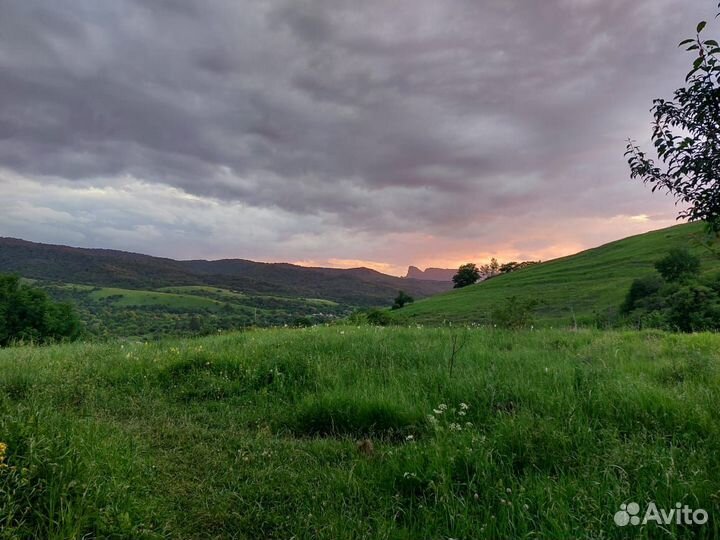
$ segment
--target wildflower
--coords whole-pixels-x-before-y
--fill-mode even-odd
[[[433,413],[437,415],[439,415],[443,414],[443,410],[437,409],[433,409]]]
[[[447,405],[443,403],[442,403],[438,405],[438,408],[443,411],[447,410]]]
[[[466,414],[467,413],[463,410],[458,411],[458,413],[460,416],[465,416]]]
[[[509,494],[513,492],[512,491],[511,488],[507,487],[509,488],[506,488],[506,492]]]
[[[460,405],[459,404],[461,410],[466,411],[469,409],[469,405],[466,404],[461,402]]]
[[[407,435],[405,439],[408,441],[410,441],[414,439],[414,437],[411,433],[410,435]]]
[[[465,425],[465,427],[470,428],[474,427],[473,426],[472,422],[466,422]]]
[[[451,431],[462,431],[462,427],[459,424],[455,423],[450,423],[449,427]]]
[[[529,510],[529,507],[526,503],[525,505],[524,503],[523,508],[525,511]]]

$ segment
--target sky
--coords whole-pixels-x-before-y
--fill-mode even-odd
[[[552,259],[616,239],[674,224],[677,210],[672,200],[630,179],[624,153],[627,137],[649,144],[652,98],[669,96],[682,85],[692,59],[676,43],[693,35],[698,20],[714,18],[714,0],[514,0],[141,0],[0,0],[0,235],[84,247],[104,247],[184,259],[240,258],[337,267],[366,266],[402,276],[409,265],[451,267],[467,262]]]

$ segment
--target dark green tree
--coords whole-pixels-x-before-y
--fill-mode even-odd
[[[687,218],[692,221],[705,221],[710,231],[716,235],[720,233],[720,48],[716,40],[702,38],[707,23],[703,21],[698,24],[695,37],[683,41],[679,44],[695,55],[691,71],[687,74],[685,87],[675,90],[673,100],[655,99],[651,110],[654,117],[652,139],[658,159],[663,163],[662,169],[630,139],[626,153],[630,167],[632,178],[638,178],[652,186],[652,191],[665,190],[688,208],[680,212],[679,218]]]
[[[666,281],[671,282],[687,281],[698,276],[700,272],[700,261],[698,257],[692,254],[685,248],[674,248],[669,251],[668,255],[654,264],[657,270]]]
[[[620,313],[627,314],[638,308],[643,307],[647,303],[647,299],[653,297],[658,294],[664,284],[663,279],[658,274],[653,274],[641,278],[635,279],[632,283],[624,302],[620,309]]]
[[[476,283],[480,277],[480,272],[474,263],[468,263],[460,266],[457,273],[453,276],[454,288],[461,288]]]
[[[81,333],[81,326],[77,315],[70,304],[53,302],[44,291],[22,283],[19,277],[14,275],[0,275],[0,346],[6,346],[17,341],[31,341],[37,343],[77,339]]]
[[[399,291],[398,295],[394,300],[392,307],[393,310],[402,308],[407,304],[414,302],[414,298],[410,296],[403,291]]]

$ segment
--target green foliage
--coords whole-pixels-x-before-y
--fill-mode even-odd
[[[667,320],[669,327],[685,332],[720,330],[720,295],[716,289],[701,282],[690,282],[680,286],[676,289],[671,288],[667,298]]]
[[[368,324],[376,326],[386,326],[392,323],[393,320],[388,312],[383,310],[377,309],[371,309],[366,312],[366,319]]]
[[[476,283],[480,277],[480,271],[474,263],[468,263],[460,266],[457,273],[453,276],[452,280],[456,289],[468,286]]]
[[[656,263],[655,268],[666,281],[671,282],[678,282],[695,278],[700,274],[700,259],[691,253],[685,248],[672,248],[667,256]]]
[[[720,329],[720,276],[708,277],[700,277],[700,260],[681,249],[675,249],[655,265],[660,275],[650,275],[634,281],[620,310],[634,325],[644,327],[653,327],[676,331],[689,332]]]
[[[39,289],[23,284],[18,276],[0,274],[0,346],[6,346],[14,342],[25,341],[40,343],[62,340],[72,340],[78,338],[81,333],[81,326],[78,318],[71,305],[64,303],[55,303],[51,301],[46,293]]]
[[[662,169],[633,142],[629,141],[626,153],[631,171],[631,176],[651,185],[653,191],[663,190],[675,196],[688,209],[681,212],[679,217],[705,221],[711,231],[716,234],[720,233],[720,125],[717,120],[720,116],[720,49],[716,40],[703,38],[702,33],[707,24],[703,21],[697,27],[697,37],[684,40],[679,44],[695,55],[691,70],[686,76],[686,86],[675,91],[673,100],[656,99],[653,103],[654,124],[652,138],[657,156],[666,167]]]
[[[655,308],[651,303],[647,303],[649,298],[654,298],[663,286],[664,282],[663,278],[654,273],[634,280],[631,285],[624,302],[620,308],[621,313],[627,314],[638,308],[649,310]]]
[[[534,322],[534,311],[539,304],[538,300],[532,299],[521,299],[513,295],[503,303],[494,307],[491,316],[491,320],[494,325],[501,328],[517,330],[531,327]]]
[[[414,303],[414,298],[410,296],[401,290],[396,297],[392,306],[392,309],[399,309],[403,308],[407,304]]]
[[[363,538],[597,538],[620,540],[637,533],[643,538],[716,538],[720,532],[717,459],[720,437],[717,403],[720,399],[720,336],[713,334],[673,335],[658,331],[618,332],[541,330],[522,332],[470,328],[451,377],[445,364],[454,328],[315,327],[306,329],[262,330],[145,344],[130,342],[14,347],[0,350],[0,442],[7,445],[0,469],[0,538],[130,538],[290,538],[328,540]],[[615,526],[612,515],[627,501],[655,501],[658,507],[671,509],[681,500],[710,512],[709,524],[702,527],[648,525],[631,530]],[[371,439],[372,451],[358,446],[360,437]]]

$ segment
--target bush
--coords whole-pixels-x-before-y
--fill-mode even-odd
[[[539,302],[533,299],[522,300],[514,296],[507,299],[504,304],[494,308],[491,314],[491,319],[494,325],[501,328],[516,329],[527,327],[533,324],[534,320],[533,310],[538,306]]]
[[[39,343],[44,343],[62,340],[75,340],[81,335],[81,327],[78,316],[70,304],[52,302],[44,291],[21,283],[20,277],[12,275],[0,275],[0,346],[6,346],[17,341],[29,341]]]
[[[654,275],[636,279],[632,284],[621,309],[627,321],[638,327],[651,327],[686,332],[720,330],[720,277],[706,278],[699,278],[700,263],[698,259],[683,249],[675,249],[655,265],[662,276]]]
[[[649,298],[656,296],[665,283],[659,275],[654,274],[640,278],[633,281],[621,308],[621,313],[627,314],[637,308],[647,306],[641,304],[647,304]]]
[[[386,311],[375,309],[368,311],[366,315],[366,319],[369,324],[376,326],[387,326],[392,323],[392,319],[390,315]]]
[[[720,329],[720,295],[713,289],[703,284],[694,282],[680,287],[668,297],[667,320],[671,328],[686,332],[715,330]]]
[[[700,272],[700,262],[699,258],[690,253],[686,248],[674,248],[669,251],[667,256],[656,263],[655,267],[662,277],[669,282],[678,282],[687,280],[698,276]]]
[[[414,298],[410,296],[403,291],[399,291],[398,295],[395,299],[391,309],[396,310],[394,309],[399,309],[403,307],[407,304],[414,303]]]

